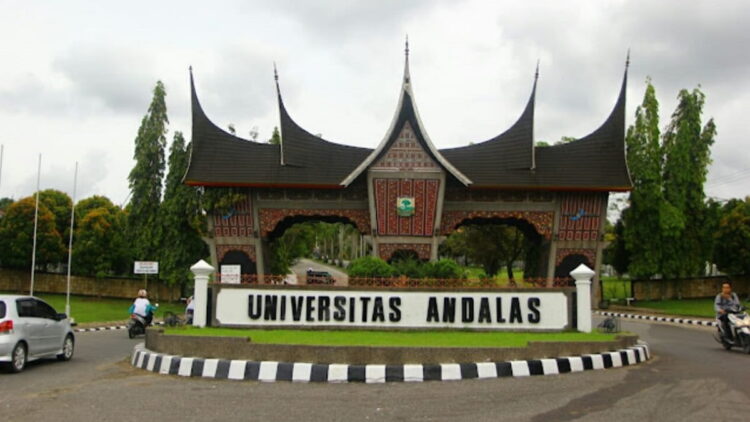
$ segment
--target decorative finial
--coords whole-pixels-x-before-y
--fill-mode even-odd
[[[627,51],[626,64],[626,69],[629,68],[630,60],[630,49],[629,47]]]
[[[537,60],[537,61],[535,73],[535,81],[538,80],[539,74],[540,59]]]
[[[192,73],[192,65],[190,65],[189,68],[189,72]]]
[[[273,63],[274,75],[274,79],[277,83],[278,81],[278,74],[275,60]]]
[[[408,34],[406,34],[405,41],[405,55],[408,60],[409,52],[409,47]]]

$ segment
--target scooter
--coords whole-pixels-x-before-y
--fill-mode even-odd
[[[143,316],[133,313],[130,318],[127,325],[127,329],[129,338],[132,339],[138,335],[145,334],[147,325],[147,320]]]
[[[718,331],[714,337],[727,351],[734,347],[741,347],[744,352],[750,354],[750,318],[744,306],[740,306],[727,310],[729,325],[729,329],[732,335],[732,338],[724,332],[722,322],[717,319],[718,327]]]

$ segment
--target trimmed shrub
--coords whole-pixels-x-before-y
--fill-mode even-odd
[[[377,257],[370,256],[366,256],[353,260],[350,264],[347,271],[349,276],[354,277],[391,277],[397,275],[396,269],[385,261]]]

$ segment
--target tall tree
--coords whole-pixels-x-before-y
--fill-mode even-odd
[[[75,273],[103,277],[111,275],[122,275],[128,273],[131,267],[129,250],[125,235],[125,231],[127,223],[126,214],[117,206],[102,206],[88,210],[78,223],[75,232],[75,244],[73,250],[73,262],[72,269]]]
[[[627,160],[633,184],[629,199],[629,208],[622,214],[623,226],[623,236],[630,259],[629,272],[633,277],[648,277],[661,272],[662,233],[662,219],[669,210],[665,206],[662,192],[663,188],[662,171],[664,156],[660,140],[659,117],[659,107],[654,88],[650,79],[646,80],[646,89],[642,103],[637,107],[635,123],[629,127],[626,136]]]
[[[730,274],[750,274],[750,196],[743,201],[731,201],[724,206],[718,228],[715,233],[716,243],[714,254],[714,260],[720,270]]]
[[[200,207],[201,199],[197,188],[183,184],[182,180],[187,170],[189,155],[189,149],[181,132],[177,131],[174,136],[170,149],[169,162],[169,169],[166,180],[164,199],[161,209],[161,220],[163,224],[161,278],[171,285],[180,285],[185,286],[191,278],[189,269],[192,264],[208,255],[207,245],[201,238],[201,233],[204,229],[205,219]]]
[[[712,118],[703,127],[701,119],[705,98],[700,88],[690,91],[683,89],[678,96],[678,105],[664,134],[663,145],[665,151],[664,176],[664,198],[671,209],[667,216],[670,220],[663,220],[663,241],[662,272],[665,277],[682,277],[702,274],[706,263],[711,257],[712,244],[708,224],[709,218],[704,188],[710,162],[710,149],[716,134],[716,127]]]
[[[159,205],[161,201],[162,184],[165,168],[165,150],[168,119],[165,100],[166,92],[162,82],[158,81],[153,91],[153,97],[147,113],[143,118],[135,140],[135,147],[134,158],[136,162],[128,177],[131,194],[128,218],[128,232],[130,236],[130,242],[134,249],[135,258],[141,260],[158,260],[159,256],[161,225],[159,221]]]
[[[529,246],[529,242],[525,238],[524,234],[517,228],[512,226],[491,224],[472,225],[461,228],[446,239],[444,243],[444,250],[450,255],[456,257],[464,256],[472,262],[481,266],[487,276],[494,277],[502,269],[506,270],[509,280],[513,281],[513,263],[522,257]]]
[[[0,223],[0,263],[5,267],[29,269],[32,259],[35,205],[35,198],[31,196],[22,199],[12,204],[7,208],[6,213]],[[54,214],[40,200],[38,212],[36,262],[39,267],[49,264],[56,264],[62,261],[65,249],[62,238],[56,227]]]

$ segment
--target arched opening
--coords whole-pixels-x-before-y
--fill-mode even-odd
[[[468,268],[468,274],[472,277],[495,279],[499,284],[516,285],[523,280],[535,279],[544,276],[544,238],[530,222],[520,218],[510,217],[476,217],[462,220],[455,226],[453,231],[440,246],[439,256],[452,258],[462,265]]]
[[[300,284],[317,282],[323,279],[327,285],[332,281],[337,285],[346,285],[348,281],[345,269],[351,261],[359,257],[370,254],[370,248],[361,232],[357,223],[348,217],[339,215],[291,215],[283,217],[268,232],[264,241],[267,260],[267,274],[281,275]]]
[[[590,268],[594,268],[593,264],[590,259],[590,258],[582,254],[573,253],[564,257],[555,268],[555,278],[562,280],[562,284],[572,285],[573,279],[570,275],[570,273],[581,264],[585,264]]]
[[[244,251],[238,250],[228,250],[221,258],[219,265],[219,273],[222,273],[222,267],[230,265],[240,265],[240,272],[242,276],[247,276],[245,275],[253,276],[257,273],[256,264]]]

